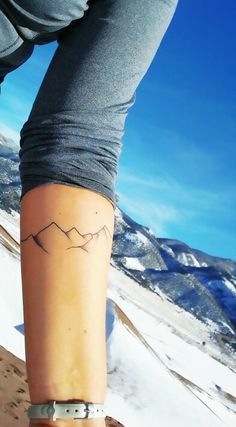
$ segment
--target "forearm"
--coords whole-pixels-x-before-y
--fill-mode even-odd
[[[52,400],[65,401],[79,399],[102,404],[105,398],[107,381],[106,370],[106,342],[105,329],[106,297],[108,274],[111,252],[114,222],[114,210],[112,204],[104,197],[90,190],[55,184],[51,184],[38,187],[26,194],[21,202],[21,254],[27,372],[31,403],[43,403]],[[97,419],[91,425],[102,425],[102,419]],[[69,425],[67,420],[65,425]]]

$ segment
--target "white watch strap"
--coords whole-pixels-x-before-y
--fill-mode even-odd
[[[72,403],[60,403],[53,401],[43,404],[34,404],[29,407],[27,413],[29,418],[42,418],[49,419],[54,421],[58,418],[66,418],[79,419],[92,418],[105,417],[104,405],[102,404],[86,402],[79,400]]]

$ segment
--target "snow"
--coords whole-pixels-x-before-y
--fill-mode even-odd
[[[17,242],[20,242],[20,216],[18,212],[14,211],[10,214],[5,211],[1,209],[0,210],[0,225],[7,229],[7,230],[11,235]]]
[[[202,427],[209,427],[214,424],[215,427],[224,425],[207,407],[184,387],[180,381],[170,375],[157,361],[153,354],[135,337],[131,335],[120,321],[115,329],[111,342],[112,350],[111,359],[116,370],[109,380],[109,386],[112,390],[112,395],[107,399],[106,406],[106,410],[110,412],[128,427],[143,427],[149,425],[155,425],[159,424],[166,427],[174,425],[175,427],[192,426],[196,426],[200,423]],[[114,393],[122,399],[119,406],[112,407]],[[129,405],[127,409],[127,402]]]
[[[197,260],[192,254],[188,253],[181,253],[178,257],[178,261],[183,264],[189,266],[201,267],[200,263]]]
[[[236,289],[235,284],[234,284],[230,281],[228,279],[224,278],[223,280],[227,287],[232,293],[236,295]]]
[[[162,242],[161,246],[166,252],[174,258],[175,258],[175,254],[171,247],[170,247],[167,245],[163,243]]]
[[[145,269],[145,268],[141,263],[138,258],[132,257],[125,257],[124,259],[124,263],[127,268],[130,269],[142,271],[146,270]]]
[[[148,243],[148,239],[145,235],[138,231],[134,232],[136,233],[132,233],[128,232],[126,238],[131,241],[136,243],[140,244],[141,241],[143,244],[147,244]]]
[[[211,339],[212,326],[204,324],[191,315],[165,299],[140,286],[121,271],[110,266],[109,277],[108,298],[113,301],[115,319],[112,331],[107,342],[108,368],[108,386],[105,404],[106,413],[116,418],[127,427],[145,427],[149,426],[176,427],[220,427],[225,426],[232,427],[236,425],[236,387],[235,362],[230,355],[225,354]],[[21,285],[20,260],[1,244],[3,237],[0,241],[0,266],[1,272],[0,295],[0,344],[25,361],[24,337],[15,327],[23,323],[23,309]],[[19,216],[7,214],[0,210],[0,222],[15,239],[19,241]],[[130,268],[140,268],[139,261],[134,258],[126,258]]]
[[[141,241],[142,243],[147,244],[148,240],[148,239],[144,234],[139,231],[137,231],[136,234],[137,238],[139,242]]]

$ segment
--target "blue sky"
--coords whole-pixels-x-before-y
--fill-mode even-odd
[[[180,0],[173,20],[151,65],[136,92],[136,101],[130,110],[126,122],[125,134],[122,140],[123,145],[116,184],[116,190],[120,198],[118,205],[135,220],[151,228],[157,237],[164,237],[178,239],[193,247],[211,254],[236,260],[236,222],[235,218],[236,200],[236,170],[235,166],[236,152],[236,126],[235,122],[236,104],[236,83],[235,79],[236,63],[236,6],[234,0],[223,2],[219,0],[197,1]],[[19,132],[30,111],[35,96],[56,47],[56,42],[41,46],[36,46],[34,53],[26,63],[8,76],[2,88],[0,108],[0,130],[19,141]]]

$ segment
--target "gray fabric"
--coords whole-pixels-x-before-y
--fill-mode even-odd
[[[10,20],[24,42],[29,44],[38,43],[47,43],[51,37],[58,41],[58,47],[53,57],[40,88],[27,121],[21,130],[20,151],[20,173],[22,184],[22,198],[25,193],[36,186],[52,182],[87,188],[102,194],[116,207],[115,185],[126,117],[136,98],[136,89],[149,68],[176,8],[177,0],[92,0],[88,1],[58,0],[39,1],[27,0],[0,0],[0,7]],[[4,41],[1,36],[0,51],[9,45],[9,40]],[[4,57],[0,62],[0,75],[3,61]],[[8,72],[12,71],[9,64]]]
[[[23,44],[23,41],[14,27],[11,22],[5,15],[2,11],[1,9],[0,12],[0,58],[4,57],[10,54],[16,50],[17,48]]]

